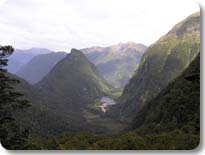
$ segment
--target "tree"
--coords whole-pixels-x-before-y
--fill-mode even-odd
[[[12,46],[0,46],[0,139],[3,146],[8,149],[26,149],[26,141],[28,134],[28,129],[23,129],[17,122],[14,115],[13,114],[16,110],[20,110],[28,106],[29,105],[27,100],[23,100],[22,97],[23,95],[20,93],[15,91],[13,85],[19,83],[19,81],[15,79],[10,77],[5,68],[6,65],[7,67],[8,59],[7,59],[14,51],[14,50]]]

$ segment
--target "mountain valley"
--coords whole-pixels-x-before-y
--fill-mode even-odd
[[[23,129],[28,129],[29,134],[26,140],[29,149],[78,149],[97,150],[102,149],[106,150],[159,149],[194,149],[199,145],[200,133],[200,13],[198,12],[191,15],[176,25],[165,35],[148,47],[142,44],[132,42],[122,43],[106,47],[100,47],[96,46],[82,49],[80,50],[73,48],[68,53],[64,52],[56,52],[42,48],[34,48],[26,50],[15,50],[13,54],[8,58],[8,66],[6,66],[7,60],[2,53],[3,46],[0,46],[0,78],[1,96],[12,95],[15,100],[11,102],[17,102],[16,98],[28,100],[29,104],[25,109],[20,108],[14,111],[12,115],[17,124]],[[20,81],[14,85],[14,81],[6,79],[6,77]],[[10,98],[4,98],[0,103],[8,102]],[[17,93],[12,93],[11,89],[23,94],[23,97]],[[0,105],[0,112],[3,106]]]

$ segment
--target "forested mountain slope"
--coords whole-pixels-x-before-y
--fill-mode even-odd
[[[126,121],[132,121],[133,117],[143,108],[146,103],[152,99],[164,88],[173,80],[183,72],[195,58],[198,54],[200,49],[200,17],[199,13],[195,13],[187,18],[185,20],[174,26],[170,32],[161,38],[155,43],[148,48],[141,61],[137,74],[132,77],[129,83],[125,88],[123,93],[119,100],[120,104],[113,108],[114,114],[118,114],[116,117]]]
[[[141,127],[145,128],[149,128],[152,130],[171,130],[176,128],[186,130],[191,133],[199,133],[200,125],[200,57],[199,54],[196,58],[182,74],[171,83],[163,90],[161,91],[159,95],[148,103],[137,115],[134,120],[133,128],[137,128]]]

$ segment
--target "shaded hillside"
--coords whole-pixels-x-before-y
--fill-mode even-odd
[[[10,74],[9,75],[9,76],[16,79],[20,81],[20,83],[15,85],[14,84],[15,90],[16,90],[23,94],[24,94],[24,99],[28,100],[31,105],[30,107],[24,110],[17,111],[14,113],[15,117],[22,127],[23,127],[30,130],[30,134],[47,135],[57,135],[65,132],[68,131],[72,132],[81,131],[106,132],[106,128],[101,128],[95,125],[92,125],[88,123],[81,110],[85,108],[85,106],[79,105],[79,103],[69,105],[65,105],[69,103],[53,102],[52,103],[52,99],[41,94],[24,80],[14,75]],[[53,103],[57,104],[52,107]]]
[[[145,51],[146,47],[145,45],[141,44],[137,44],[133,42],[129,42],[125,43],[119,43],[119,44],[108,47],[94,47],[83,49],[81,50],[85,53],[89,60],[95,64],[97,68],[104,77],[112,86],[117,87],[124,87],[128,82],[131,77],[137,69],[140,62],[141,58]]]
[[[120,117],[120,120],[131,121],[138,111],[149,101],[153,98],[174,79],[178,76],[185,70],[198,54],[200,49],[200,18],[199,13],[197,13],[191,16],[190,16],[180,23],[173,27],[173,29],[166,35],[161,38],[155,43],[148,48],[141,61],[137,74],[133,76],[129,83],[125,88],[123,93],[119,100],[120,100],[120,104],[116,107],[113,108],[114,113],[119,115],[115,117]]]
[[[45,54],[41,54],[34,57],[27,63],[23,66],[21,67],[19,71],[17,71],[16,75],[24,79],[31,84],[34,84],[40,81],[44,77],[45,77],[52,68],[62,59],[66,56],[66,53],[64,52],[59,52],[55,53],[53,52],[51,53]]]
[[[184,72],[182,75],[177,78],[164,89],[157,97],[152,100],[139,112],[134,120],[133,128],[137,128],[141,126],[144,128],[148,128],[153,130],[170,130],[178,128],[183,130],[189,133],[199,133],[200,125],[200,59],[199,55],[190,65]]]

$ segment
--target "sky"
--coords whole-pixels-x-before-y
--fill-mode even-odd
[[[11,45],[19,49],[26,49],[34,47],[43,48],[59,51],[68,51],[72,48],[76,48],[79,49],[94,46],[108,46],[119,43],[123,43],[131,41],[144,44],[148,46],[158,40],[162,36],[166,34],[173,26],[191,14],[199,10],[198,4],[193,0],[0,0],[0,45]]]

